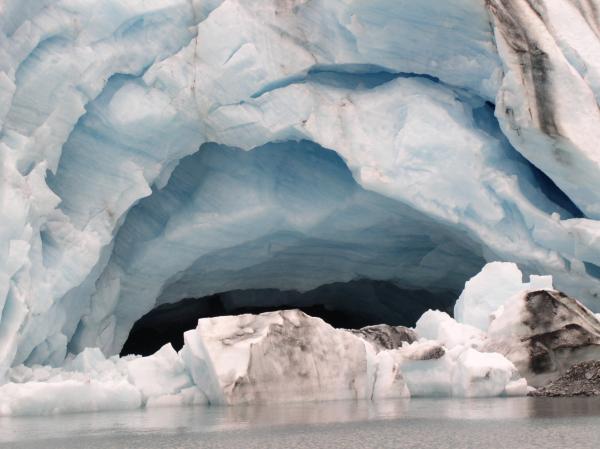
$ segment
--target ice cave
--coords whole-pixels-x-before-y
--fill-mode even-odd
[[[600,5],[594,0],[369,0],[3,0],[0,11],[0,416],[146,407],[177,404],[236,404],[249,402],[378,397],[520,395],[550,379],[570,363],[600,355],[600,201]],[[563,312],[556,320],[544,321],[545,303]],[[393,348],[369,338],[380,331],[379,339],[401,338]],[[556,339],[578,340],[566,349]],[[308,359],[316,371],[298,368]]]

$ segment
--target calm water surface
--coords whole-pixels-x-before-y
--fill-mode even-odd
[[[0,448],[64,449],[137,448],[149,449],[226,448],[343,448],[347,449],[372,448],[451,448],[455,449],[492,448],[575,448],[600,448],[600,399],[499,398],[466,400],[446,399],[415,399],[403,401],[363,402],[336,402],[261,406],[168,408],[130,412],[110,412],[42,417],[0,418]]]

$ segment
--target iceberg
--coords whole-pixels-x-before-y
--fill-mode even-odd
[[[522,282],[522,273],[515,263],[507,263],[493,262],[485,265],[479,274],[466,282],[465,287],[454,307],[454,315],[457,321],[464,324],[476,327],[484,331],[488,329],[494,313],[511,297],[524,290],[553,290],[552,276],[530,276],[530,282],[526,283]]]
[[[349,332],[332,328],[320,319],[311,317],[297,310],[288,310],[257,315],[243,315],[235,317],[222,317],[200,320],[196,329],[185,333],[185,343],[182,354],[195,382],[206,394],[212,404],[226,404],[307,401],[339,399],[372,399],[374,395],[378,397],[405,397],[409,395],[401,373],[393,358],[387,358],[385,353],[376,353],[373,348]]]
[[[472,348],[457,346],[447,351],[439,358],[434,357],[423,360],[410,360],[402,364],[401,368],[412,396],[421,397],[483,397],[506,396],[521,396],[527,394],[527,381],[521,377],[514,364],[500,354],[491,352],[481,352]]]
[[[584,361],[594,360],[600,357],[600,321],[598,316],[576,299],[554,289],[552,277],[531,275],[529,282],[522,282],[522,274],[515,264],[494,262],[486,265],[481,272],[467,282],[454,310],[455,319],[441,311],[428,311],[418,320],[415,330],[419,336],[432,341],[436,341],[448,348],[473,348],[483,352],[500,353],[512,362],[520,374],[527,379],[529,385],[536,387],[542,386],[564,374],[572,364]]]
[[[582,361],[595,360],[600,357],[600,322],[595,315],[578,301],[560,292],[549,290],[531,290],[514,295],[496,313],[488,330],[489,339],[485,346],[489,350],[496,350],[504,354],[512,361],[534,386],[541,386],[563,374],[574,364]]]
[[[504,395],[524,395],[527,391],[527,383],[508,359],[497,353],[487,353],[461,346],[449,349],[435,341],[422,338],[416,341],[414,331],[372,325],[358,332],[334,328],[318,318],[310,317],[297,309],[253,314],[200,319],[196,328],[185,333],[183,347],[178,353],[168,344],[150,356],[105,357],[98,348],[88,348],[59,368],[20,365],[9,370],[9,381],[0,387],[0,416],[31,415],[189,405],[226,405],[352,399],[375,400],[421,396],[485,397]]]

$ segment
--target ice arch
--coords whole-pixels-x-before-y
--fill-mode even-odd
[[[135,77],[115,76],[88,109],[67,141],[56,174],[48,178],[49,185],[61,198],[61,220],[76,228],[83,246],[74,246],[70,236],[65,240],[60,227],[49,227],[42,232],[45,264],[81,270],[81,257],[66,258],[65,253],[77,251],[94,263],[86,277],[51,307],[58,315],[49,337],[37,326],[20,347],[17,360],[37,363],[61,358],[54,348],[66,345],[74,353],[87,346],[99,346],[107,353],[118,353],[133,323],[158,303],[234,289],[270,287],[305,290],[327,283],[363,277],[398,281],[412,288],[447,290],[454,291],[487,260],[517,260],[525,271],[552,273],[560,286],[585,300],[594,295],[594,251],[581,266],[574,258],[577,238],[566,225],[588,221],[557,221],[582,215],[575,205],[512,148],[500,131],[489,102],[462,89],[453,88],[431,77],[384,73],[375,66],[343,66],[311,71],[308,76],[282,83],[242,103],[216,109],[200,127],[189,108],[171,102],[165,92]],[[374,254],[365,233],[347,231],[347,242],[372,252],[362,261],[360,251],[354,251],[367,274],[338,255],[349,250],[334,240],[341,236],[335,220],[318,227],[319,220],[353,202],[347,198],[361,198],[365,205],[412,220],[406,228],[417,228],[427,236],[450,241],[450,250],[433,243],[412,254],[413,244],[395,243],[397,227],[379,229],[383,255]],[[299,248],[308,261],[312,250],[336,259],[319,271],[286,256]],[[367,227],[381,224],[361,221],[367,218],[387,220],[370,211],[365,214],[349,212],[350,222]],[[446,267],[461,261],[469,265],[476,258],[477,262],[459,276],[446,276]],[[278,249],[281,263],[259,259],[267,247]],[[377,258],[400,248],[406,253],[378,264]],[[297,270],[294,276],[278,274],[277,269],[286,264]],[[290,173],[271,165],[285,155]],[[186,222],[186,215],[200,215],[200,229]],[[206,143],[194,152],[208,134],[223,144]],[[325,187],[315,191],[316,181],[299,174],[315,176]],[[199,247],[187,244],[200,235]],[[281,176],[289,181],[272,184]]]
[[[103,349],[110,353],[119,352],[134,322],[157,305],[190,297],[201,297],[233,289],[271,288],[307,291],[332,282],[345,282],[362,278],[391,281],[405,288],[422,289],[445,296],[459,291],[465,280],[484,264],[480,246],[471,241],[464,233],[435,222],[409,207],[360,188],[338,154],[307,141],[266,144],[250,151],[214,144],[204,144],[197,153],[181,160],[163,189],[157,189],[130,211],[116,238],[111,257],[91,301],[91,314],[84,319],[73,344],[82,347],[103,343]]]

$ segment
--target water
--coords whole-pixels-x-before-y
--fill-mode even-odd
[[[456,449],[491,448],[529,449],[600,448],[600,400],[583,398],[563,399],[533,398],[463,399],[413,399],[409,401],[357,402],[338,402],[235,407],[168,408],[130,412],[110,412],[42,417],[0,418],[0,447],[42,449],[108,449],[125,448],[131,449],[246,448],[342,448],[346,449],[381,448],[449,448]]]

